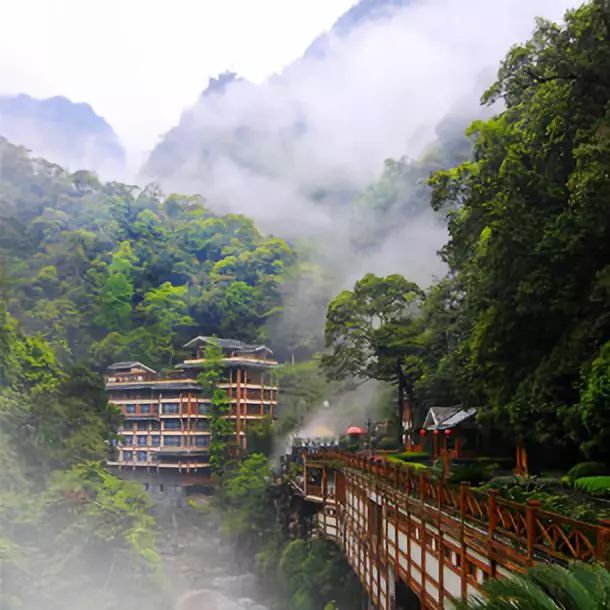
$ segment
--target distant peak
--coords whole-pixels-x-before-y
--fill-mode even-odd
[[[206,89],[202,92],[201,97],[205,97],[212,94],[219,93],[224,93],[226,89],[231,83],[243,80],[236,72],[226,71],[220,74],[219,74],[217,78],[210,78]]]

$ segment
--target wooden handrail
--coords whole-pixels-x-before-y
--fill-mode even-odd
[[[581,521],[542,509],[539,502],[532,500],[525,504],[504,499],[496,492],[486,493],[463,484],[455,485],[443,480],[435,480],[424,472],[417,473],[406,464],[389,463],[386,459],[373,456],[368,458],[333,449],[321,449],[308,453],[308,459],[328,465],[338,461],[342,466],[370,474],[377,480],[382,482],[420,504],[423,509],[437,511],[458,517],[460,521],[486,530],[490,541],[496,536],[512,539],[526,554],[528,563],[532,563],[535,556],[545,555],[552,559],[566,561],[575,559],[584,560],[596,560],[610,566],[610,523],[593,524]]]

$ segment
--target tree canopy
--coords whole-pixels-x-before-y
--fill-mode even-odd
[[[99,367],[114,359],[140,359],[157,366],[172,364],[174,348],[194,333],[220,334],[248,341],[263,339],[267,321],[281,312],[281,289],[284,278],[296,259],[294,251],[281,239],[262,236],[250,219],[240,215],[215,216],[205,205],[203,198],[172,194],[167,198],[154,185],[142,189],[119,183],[101,183],[93,174],[83,171],[71,174],[41,159],[31,159],[26,150],[0,139],[0,254],[9,310],[30,332],[46,338],[64,362],[85,361]]]
[[[419,312],[424,300],[424,292],[415,284],[398,275],[383,277],[368,274],[355,284],[353,291],[343,291],[331,302],[328,309],[325,332],[327,352],[322,358],[322,364],[331,378],[342,379],[349,376],[362,379],[373,379],[395,383],[398,387],[398,415],[401,422],[404,393],[412,398],[415,381],[418,375],[418,357],[422,350],[419,340],[420,329],[418,323]]]
[[[451,347],[452,368],[464,371],[455,379],[479,406],[488,406],[496,421],[524,441],[571,448],[578,444],[589,454],[609,456],[603,429],[593,424],[606,419],[610,404],[597,389],[605,373],[603,361],[610,335],[610,174],[610,7],[605,0],[595,0],[567,13],[565,26],[539,19],[531,40],[510,50],[484,100],[490,104],[501,98],[506,109],[490,120],[474,122],[468,131],[474,142],[474,159],[432,177],[433,205],[450,207],[449,240],[443,254],[451,269],[451,281],[460,299],[459,314],[455,316],[456,344]]]

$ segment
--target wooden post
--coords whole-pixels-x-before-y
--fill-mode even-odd
[[[439,521],[440,519],[440,511],[442,507],[443,501],[443,480],[441,477],[438,481],[437,494],[438,496],[437,500],[439,512]]]
[[[460,543],[460,571],[461,593],[462,599],[465,599],[467,594],[466,565],[466,550],[464,536],[464,524],[466,508],[466,494],[468,483],[466,482],[459,482],[459,501],[460,523],[459,541]]]
[[[463,481],[459,483],[459,509],[461,521],[463,522],[465,517],[466,499],[466,493],[468,484]]]
[[[526,450],[524,446],[519,443],[516,448],[516,461],[515,474],[518,476],[528,476],[528,465],[527,454]]]
[[[326,504],[327,494],[327,469],[326,464],[323,468],[322,473],[322,496],[324,504]]]
[[[446,448],[446,447],[442,450],[441,455],[442,455],[443,471],[443,476],[447,476],[449,473],[449,465],[448,452]]]
[[[489,504],[488,507],[488,513],[489,517],[488,528],[488,536],[491,542],[498,519],[497,510],[496,500],[499,492],[495,489],[489,490],[488,499]]]
[[[534,547],[536,539],[536,533],[537,529],[536,524],[536,512],[541,504],[538,500],[529,499],[526,505],[526,519],[527,541],[527,555],[529,566],[533,565],[533,561]]]
[[[610,540],[610,519],[605,519],[600,521],[597,533],[596,546],[596,559],[608,568],[610,561],[610,550],[609,546]]]
[[[523,470],[523,474],[524,476],[528,476],[529,472],[528,465],[528,461],[526,448],[523,445],[521,448],[521,465]]]

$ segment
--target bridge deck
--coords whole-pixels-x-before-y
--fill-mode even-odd
[[[376,464],[349,454],[333,451],[323,451],[305,458],[304,494],[306,498],[319,504],[318,523],[322,533],[342,546],[349,561],[367,589],[375,607],[381,610],[393,610],[400,601],[398,582],[402,581],[418,596],[422,608],[450,608],[453,601],[476,592],[487,579],[523,570],[537,562],[567,562],[574,559],[608,562],[610,528],[579,521],[540,509],[539,503],[520,504],[503,499],[493,492],[485,494],[464,484],[453,486],[407,468],[388,463]]]

